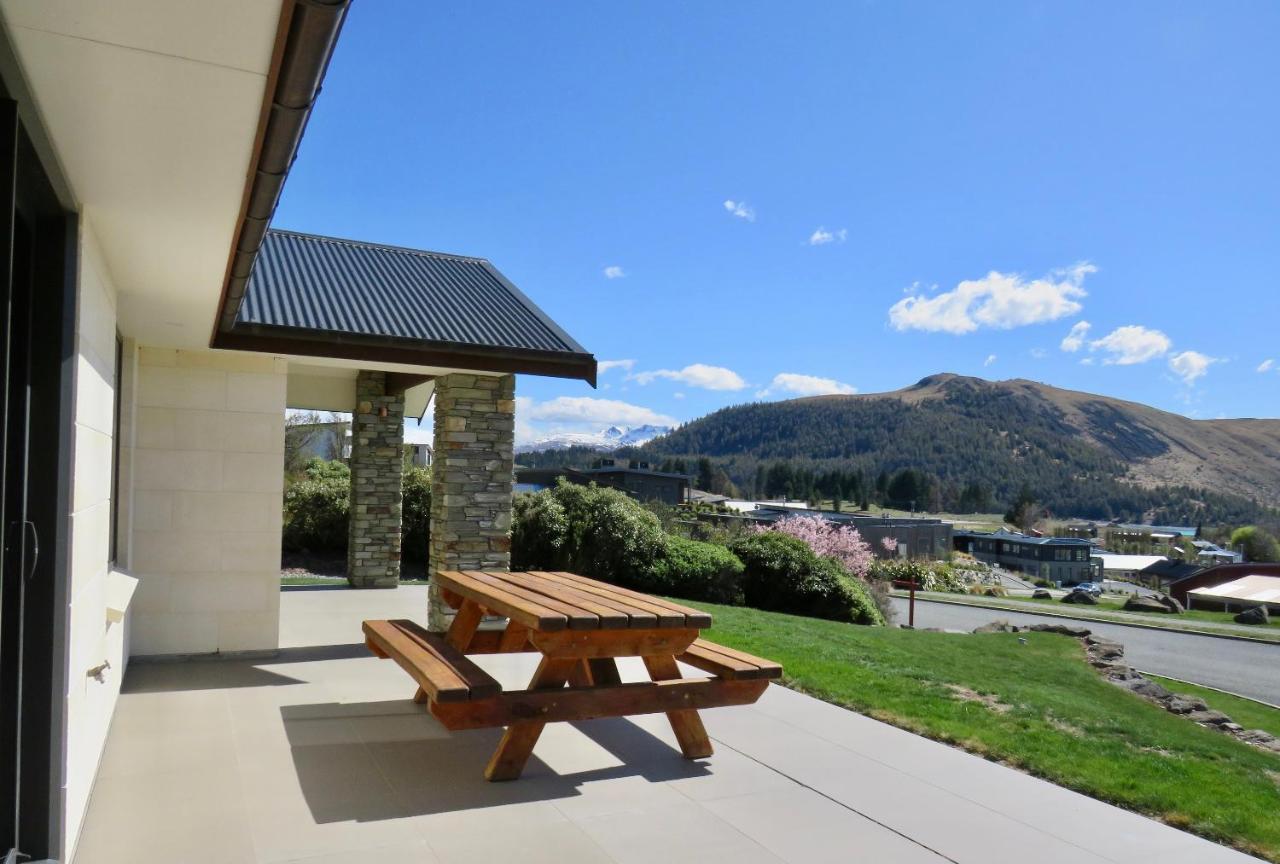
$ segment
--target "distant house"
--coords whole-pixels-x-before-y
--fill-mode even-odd
[[[1133,582],[1142,582],[1141,574],[1146,569],[1168,559],[1164,556],[1154,555],[1137,555],[1100,552],[1093,555],[1094,566],[1098,576],[1105,579]]]
[[[1219,564],[1242,563],[1243,555],[1239,552],[1225,549],[1211,542],[1203,540],[1193,540],[1192,544],[1196,550],[1197,561],[1204,566],[1211,566]]]
[[[973,555],[977,560],[1026,574],[1030,577],[1049,580],[1059,584],[1075,584],[1091,580],[1095,574],[1090,559],[1091,545],[1088,540],[1076,537],[1037,537],[1001,529],[990,533],[966,531],[955,532],[955,549]]]
[[[409,451],[410,460],[411,464],[420,467],[429,467],[432,465],[433,453],[432,445],[425,443],[406,443],[406,447]]]
[[[597,466],[586,469],[516,468],[516,491],[536,491],[552,486],[560,476],[571,482],[583,485],[592,483],[622,491],[638,501],[657,501],[674,506],[688,501],[691,478],[687,475],[653,470],[647,462],[632,462],[626,459],[608,458],[600,460]]]
[[[1186,606],[1190,601],[1190,592],[1196,589],[1207,587],[1214,587],[1249,576],[1258,575],[1280,577],[1280,564],[1270,563],[1232,563],[1208,567],[1190,576],[1177,581],[1170,586],[1169,594]]]
[[[1175,582],[1193,575],[1204,569],[1201,564],[1173,559],[1164,559],[1149,565],[1139,572],[1139,581],[1143,584],[1165,591]]]
[[[936,518],[898,517],[879,517],[870,515],[811,509],[799,503],[755,502],[756,507],[744,514],[758,522],[769,522],[796,516],[816,516],[834,524],[853,525],[878,557],[904,557],[928,559],[943,559],[952,547],[953,524]],[[896,550],[891,552],[883,545],[886,538],[895,541]]]
[[[1187,592],[1188,608],[1211,609],[1233,612],[1259,606],[1265,607],[1271,615],[1280,613],[1280,576],[1256,574],[1242,577],[1223,584],[1193,588]]]

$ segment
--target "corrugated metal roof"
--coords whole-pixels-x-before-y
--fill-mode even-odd
[[[1263,603],[1280,603],[1280,577],[1261,575],[1250,575],[1217,586],[1193,588],[1187,593],[1199,596],[1227,600],[1240,600]]]
[[[237,321],[237,327],[248,325],[392,339],[440,345],[584,355],[586,351],[485,260],[272,229],[265,234]]]

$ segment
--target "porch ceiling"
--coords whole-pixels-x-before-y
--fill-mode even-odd
[[[251,159],[281,12],[281,0],[239,0],[211,3],[206,0],[79,2],[75,0],[0,0],[0,11],[75,201],[67,204],[83,207],[120,292],[120,330],[145,342],[183,348],[204,348],[215,316]]]

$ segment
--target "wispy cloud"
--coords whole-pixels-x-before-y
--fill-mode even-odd
[[[611,280],[615,279],[624,278],[626,274],[621,266],[615,265],[611,265],[603,268],[603,274],[606,278]]]
[[[1066,337],[1061,341],[1060,346],[1062,351],[1071,353],[1078,352],[1084,345],[1092,325],[1087,321],[1080,321],[1073,325]]]
[[[1030,356],[1035,359],[1042,360],[1048,356],[1048,353],[1045,349],[1037,347],[1030,350]]]
[[[772,396],[786,394],[792,396],[813,396],[839,394],[848,395],[856,393],[857,387],[832,379],[796,373],[780,373],[775,375],[768,387],[756,393],[757,398],[768,398]]]
[[[1223,362],[1218,358],[1214,358],[1192,350],[1186,350],[1170,357],[1168,363],[1169,368],[1189,387],[1206,374],[1210,366],[1216,363]]]
[[[985,367],[989,367],[994,364],[997,360],[997,355],[993,354],[989,354],[983,364]]]
[[[676,381],[692,387],[723,391],[740,390],[746,387],[746,382],[736,373],[728,368],[698,363],[677,370],[661,369],[636,373],[629,377],[644,386],[658,379],[664,379]]]
[[[517,444],[526,444],[551,434],[570,432],[596,432],[608,426],[632,426],[647,425],[670,426],[679,425],[677,419],[646,407],[622,401],[589,397],[574,397],[563,396],[539,402],[529,397],[517,397],[515,438]]]
[[[1106,356],[1102,362],[1107,365],[1133,365],[1147,362],[1165,355],[1172,346],[1172,342],[1163,332],[1138,325],[1128,325],[1117,328],[1105,336],[1088,344],[1091,352],[1103,352]]]
[[[730,199],[723,201],[723,206],[727,212],[734,216],[745,220],[749,222],[754,222],[756,218],[756,214],[754,209],[744,201],[737,201]]]
[[[843,243],[847,238],[847,229],[842,228],[831,231],[819,226],[810,236],[807,242],[809,246],[816,246],[823,245],[835,242]]]
[[[1256,371],[1261,374],[1269,371],[1274,368],[1274,360],[1269,358],[1258,365]]]
[[[630,372],[633,368],[636,361],[633,359],[617,359],[615,360],[608,360],[598,361],[597,366],[597,370],[600,375],[615,369],[620,369]]]
[[[983,328],[1008,329],[1055,320],[1077,313],[1083,308],[1079,300],[1088,294],[1083,287],[1084,278],[1098,269],[1093,265],[1083,262],[1066,269],[1056,271],[1042,278],[1028,281],[1018,274],[1008,274],[992,271],[981,279],[961,281],[952,291],[932,294],[911,294],[894,304],[889,311],[890,322],[898,331],[915,330],[964,334]]]

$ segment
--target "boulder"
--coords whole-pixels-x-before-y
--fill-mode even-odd
[[[1165,700],[1171,695],[1169,691],[1161,685],[1148,679],[1143,678],[1135,681],[1130,688],[1134,692],[1155,700]]]
[[[1036,589],[1032,595],[1032,599],[1052,599],[1052,595],[1047,589]]]
[[[1007,620],[999,619],[978,627],[971,632],[975,634],[1005,632],[1018,632],[1018,628],[1010,624]]]
[[[1160,594],[1156,599],[1168,608],[1171,613],[1179,614],[1185,611],[1183,605],[1175,598],[1166,594]]]
[[[1213,709],[1202,709],[1190,712],[1187,716],[1192,720],[1198,723],[1217,726],[1230,722],[1231,718],[1224,713]]]
[[[1198,698],[1175,694],[1165,701],[1166,710],[1176,714],[1189,714],[1195,711],[1203,711],[1207,709],[1207,705],[1203,700]]]
[[[1172,609],[1155,598],[1137,595],[1132,595],[1125,603],[1123,607],[1124,611],[1129,611],[1151,613],[1172,613]]]
[[[1062,598],[1061,602],[1071,604],[1090,605],[1097,606],[1098,602],[1097,598],[1085,591],[1076,590],[1069,593]]]
[[[1049,632],[1079,638],[1090,636],[1091,631],[1087,628],[1064,624],[1050,624],[1038,623],[1030,626],[1030,631],[1043,632]]]
[[[1234,620],[1238,623],[1249,625],[1265,625],[1269,623],[1269,617],[1265,606],[1257,606],[1246,610],[1234,616]]]

